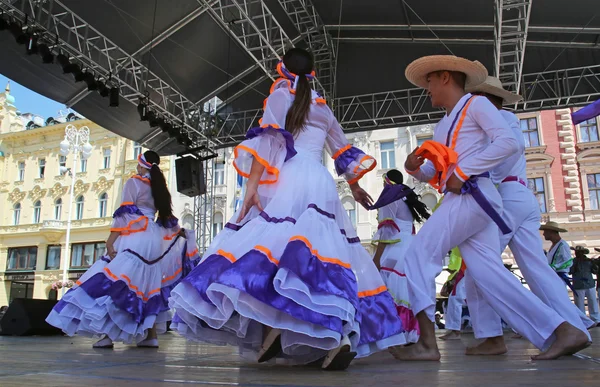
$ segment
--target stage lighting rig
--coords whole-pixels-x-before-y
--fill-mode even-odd
[[[29,55],[37,54],[39,52],[38,41],[38,36],[34,33],[29,36],[29,39],[27,43],[26,49],[26,53]]]
[[[10,24],[6,18],[5,19],[4,14],[0,14],[0,30],[5,30],[10,28]]]
[[[120,92],[118,87],[112,87],[109,91],[109,106],[112,107],[118,107],[119,105],[119,92]]]
[[[42,62],[46,64],[49,64],[54,62],[54,56],[51,51],[48,45],[43,43],[38,45],[38,51],[40,55],[42,58]]]
[[[87,85],[88,91],[93,91],[98,89],[98,84],[93,73],[86,71],[83,75],[83,79],[84,81]]]
[[[99,81],[98,82],[98,91],[101,97],[108,97],[109,95],[109,89],[106,85],[105,82]]]

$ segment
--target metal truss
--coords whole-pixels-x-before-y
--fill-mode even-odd
[[[518,94],[520,92],[521,80],[531,9],[532,0],[495,0],[494,5],[494,43],[495,47],[494,52],[495,74],[500,80],[506,89]]]
[[[326,30],[323,21],[310,0],[279,0],[279,3],[286,12],[300,34],[308,44],[312,53],[313,53],[319,79],[324,89],[324,95],[326,99],[335,101],[336,62],[335,51],[331,35]]]
[[[61,52],[75,59],[87,70],[106,80],[109,85],[119,87],[121,97],[135,105],[139,104],[139,99],[147,93],[149,106],[169,120],[181,123],[190,132],[195,132],[193,139],[196,145],[210,143],[199,125],[191,125],[186,118],[193,112],[202,111],[202,107],[189,100],[179,91],[152,72],[136,58],[140,53],[130,55],[76,14],[58,0],[41,1],[37,0],[20,0],[10,3],[5,0],[0,0],[0,8],[24,24],[27,15],[28,24],[40,32],[40,39],[53,44],[57,38]],[[214,2],[205,2],[205,8],[195,10],[196,14],[207,9]],[[150,42],[147,49],[159,41]]]
[[[339,98],[335,102],[339,113],[338,120],[347,133],[438,122],[445,113],[441,110],[432,108],[426,93],[423,89],[406,89],[394,91]],[[544,110],[585,105],[600,98],[600,65],[535,73],[523,75],[522,89],[525,100],[514,106],[516,112]],[[231,146],[242,140],[246,131],[256,124],[262,113],[261,109],[229,113],[220,117],[217,135],[222,146]]]
[[[201,256],[209,246],[212,240],[212,223],[214,208],[214,181],[213,177],[214,165],[214,159],[213,159],[203,161],[204,165],[203,164],[206,187],[206,194],[194,197],[194,226],[196,233],[196,239],[200,254]]]
[[[203,97],[196,103],[203,104],[215,96],[222,93],[229,87],[237,83],[241,83],[245,86],[235,94],[227,98],[219,108],[220,111],[228,104],[263,81],[269,78],[274,81],[276,77],[274,72],[275,62],[279,60],[286,48],[293,47],[301,38],[292,41],[288,36],[265,3],[261,0],[219,0],[212,4],[206,0],[196,0],[201,4],[208,7],[209,13],[218,24],[240,47],[244,49],[255,64],[233,77],[229,81]],[[327,90],[317,77],[315,81],[318,89],[324,91],[327,99]],[[256,79],[255,70],[261,70],[265,75]]]

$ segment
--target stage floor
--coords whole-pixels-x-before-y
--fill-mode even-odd
[[[0,386],[138,386],[173,386],[183,384],[202,386],[295,387],[322,386],[364,387],[401,386],[518,386],[600,386],[600,327],[591,330],[595,343],[580,354],[555,361],[533,362],[529,357],[538,351],[525,340],[512,339],[510,334],[506,335],[509,351],[507,355],[492,357],[466,357],[463,353],[465,344],[473,341],[472,335],[465,335],[461,341],[440,342],[442,361],[438,363],[413,363],[396,361],[386,352],[353,363],[346,372],[324,372],[317,368],[258,365],[245,362],[238,357],[234,348],[189,343],[173,332],[160,336],[160,349],[141,349],[117,344],[114,350],[93,350],[89,339],[61,337],[0,337]]]

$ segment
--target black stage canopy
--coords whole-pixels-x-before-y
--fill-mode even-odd
[[[174,154],[202,144],[212,148],[235,144],[260,117],[262,103],[275,77],[273,70],[279,57],[291,46],[310,47],[318,61],[315,88],[324,94],[346,131],[371,130],[433,122],[441,117],[440,111],[431,107],[424,92],[413,87],[403,76],[406,65],[420,56],[451,53],[482,62],[492,74],[499,76],[507,88],[524,96],[525,101],[513,107],[518,111],[526,111],[584,105],[600,97],[600,6],[597,0],[435,0],[101,0],[0,0],[4,20],[12,24],[21,21],[25,32],[37,37],[37,44],[48,43],[55,55],[62,52],[84,72],[90,72],[100,81],[119,90],[119,107],[109,107],[109,99],[87,89],[86,82],[75,82],[72,74],[64,74],[62,65],[43,63],[39,55],[26,55],[26,46],[17,44],[15,28],[0,33],[0,72],[38,93],[65,104],[104,127],[165,154]],[[137,103],[145,96],[151,110],[171,124],[151,127],[148,121],[140,121]]]

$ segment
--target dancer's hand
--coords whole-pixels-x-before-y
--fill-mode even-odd
[[[411,171],[415,171],[420,168],[420,166],[424,164],[425,160],[422,156],[416,154],[416,153],[419,149],[418,145],[408,156],[406,161],[404,165],[406,170]]]
[[[107,243],[106,247],[107,251],[107,255],[112,259],[117,255],[117,253],[112,243]]]
[[[450,192],[457,194],[461,194],[461,189],[464,183],[453,173],[447,181],[446,184],[446,189]]]
[[[366,209],[373,204],[373,200],[371,196],[363,189],[360,187],[358,183],[355,183],[350,185],[351,191],[354,198],[356,202],[360,203]]]
[[[252,207],[256,206],[260,211],[264,211],[260,201],[257,189],[248,189],[246,192],[240,213],[236,222],[238,223],[242,221],[244,217],[245,217]]]

